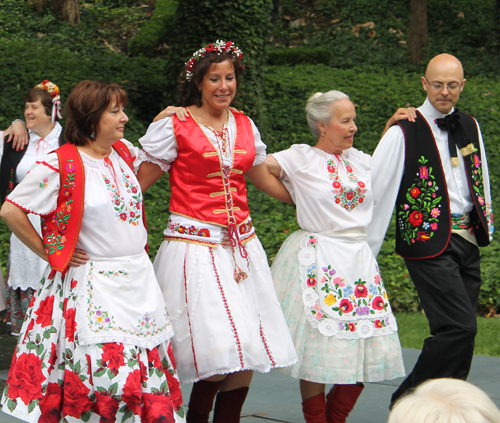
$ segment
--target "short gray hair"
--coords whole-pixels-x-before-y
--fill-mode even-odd
[[[307,121],[314,137],[319,138],[320,134],[318,127],[318,122],[322,122],[326,124],[331,120],[334,112],[333,105],[338,101],[349,97],[344,92],[333,90],[325,93],[319,92],[312,95],[308,100],[305,109],[307,113]]]

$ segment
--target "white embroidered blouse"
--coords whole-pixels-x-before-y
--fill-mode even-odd
[[[142,219],[142,194],[136,177],[126,162],[113,150],[107,159],[95,159],[80,151],[85,171],[85,203],[83,219],[77,248],[85,250],[90,256],[105,257],[117,257],[141,254],[147,242],[147,234]],[[44,216],[55,210],[60,186],[60,176],[58,170],[58,161],[56,153],[51,153],[37,163],[24,179],[8,197],[8,200],[29,212]],[[135,160],[134,165],[137,170],[141,161],[138,157],[138,148],[127,141],[121,140],[126,144]]]

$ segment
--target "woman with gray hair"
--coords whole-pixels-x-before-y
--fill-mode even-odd
[[[306,107],[308,124],[318,143],[313,147],[305,144],[293,145],[290,149],[267,156],[267,164],[270,172],[281,179],[296,205],[298,222],[301,229],[290,235],[281,248],[272,266],[273,279],[299,358],[299,363],[280,371],[300,380],[303,410],[306,422],[330,423],[344,422],[362,391],[364,382],[375,382],[404,376],[401,347],[397,333],[398,329],[376,261],[365,239],[367,225],[371,222],[373,205],[370,168],[371,156],[353,148],[353,137],[357,130],[355,107],[347,95],[338,90],[311,95]],[[389,121],[388,126],[400,119],[415,119],[412,109],[400,109]],[[334,384],[332,390],[325,396],[325,384]]]

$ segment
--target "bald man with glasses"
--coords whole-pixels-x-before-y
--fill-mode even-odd
[[[368,241],[375,255],[379,253],[395,204],[396,210],[396,252],[403,257],[429,322],[431,336],[424,341],[423,349],[413,370],[392,396],[391,405],[409,390],[427,379],[448,377],[466,380],[473,357],[474,341],[477,330],[476,313],[481,282],[479,248],[488,245],[493,231],[490,186],[485,149],[479,125],[473,117],[454,108],[466,83],[460,60],[448,54],[440,54],[431,60],[421,81],[428,98],[417,110],[417,117],[414,122],[400,121],[386,132],[373,155],[372,164],[372,183],[375,206],[373,219],[368,229]]]

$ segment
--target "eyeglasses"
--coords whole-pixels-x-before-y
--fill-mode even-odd
[[[463,84],[459,83],[444,84],[440,83],[430,83],[426,77],[424,76],[425,79],[432,89],[436,91],[442,91],[444,87],[445,88],[449,91],[453,92],[459,90]]]

